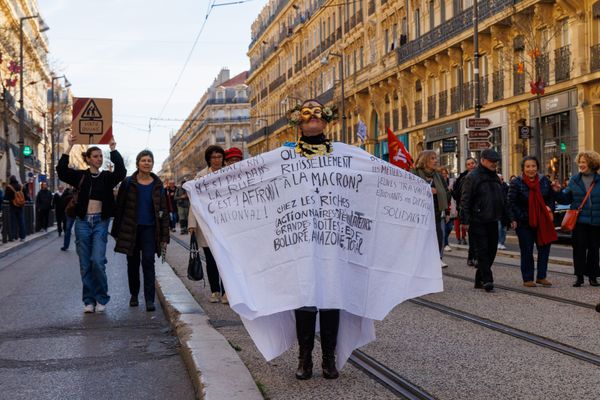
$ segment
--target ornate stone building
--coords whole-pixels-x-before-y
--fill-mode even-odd
[[[249,146],[253,154],[295,138],[296,132],[286,126],[283,112],[295,98],[317,98],[326,102],[335,101],[340,109],[343,77],[345,96],[344,104],[347,132],[341,133],[341,123],[331,124],[331,134],[337,139],[360,145],[356,133],[359,119],[367,125],[366,149],[379,157],[387,158],[387,127],[391,128],[408,146],[413,155],[425,148],[437,149],[444,164],[454,173],[461,171],[466,157],[478,154],[468,150],[466,120],[474,115],[474,85],[473,0],[362,0],[346,3],[333,0],[271,0],[252,26],[252,39],[248,54],[251,66],[248,82],[251,92],[251,116],[264,116],[268,123],[250,135]],[[506,175],[519,173],[519,161],[523,154],[541,154],[545,172],[562,179],[575,171],[574,156],[582,149],[600,149],[600,3],[589,0],[479,0],[479,59],[481,116],[490,119],[491,145],[502,153],[501,171]],[[532,94],[530,84],[543,89],[543,94]],[[528,132],[522,126],[531,127],[532,138],[520,138]]]
[[[207,90],[174,136],[170,139],[170,156],[171,164],[169,170],[175,180],[179,182],[183,179],[193,178],[197,172],[206,167],[204,152],[209,145],[220,145],[225,149],[232,146],[236,146],[245,151],[244,139],[248,136],[250,128],[249,107],[246,81],[247,71],[243,72],[230,79],[229,69],[222,69],[213,83]]]
[[[47,55],[49,51],[47,37],[43,32],[41,18],[25,18],[39,15],[37,0],[0,0],[0,53],[2,57],[0,68],[2,83],[0,93],[0,120],[0,182],[6,181],[7,174],[19,176],[19,135],[18,131],[19,121],[18,115],[19,103],[19,73],[8,69],[12,62],[19,66],[20,25],[23,21],[23,103],[25,112],[24,117],[24,144],[32,149],[33,153],[24,160],[26,173],[40,174],[44,172],[44,164],[48,161],[45,152],[48,140],[45,121],[44,120],[48,109],[47,102],[47,88],[50,81],[50,70],[48,66]],[[9,152],[13,153],[15,161],[10,162]]]

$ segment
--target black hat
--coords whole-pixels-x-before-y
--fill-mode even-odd
[[[480,159],[484,159],[488,160],[492,162],[497,162],[501,160],[501,158],[499,154],[495,151],[491,149],[485,149],[487,150],[483,150],[480,156]]]

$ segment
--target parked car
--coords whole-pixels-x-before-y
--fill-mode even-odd
[[[565,205],[557,204],[554,213],[554,223],[555,229],[557,233],[559,242],[566,242],[571,243],[571,232],[565,232],[561,230],[561,224],[563,219],[566,212],[570,207],[569,205]]]

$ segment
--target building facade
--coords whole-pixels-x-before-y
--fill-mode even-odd
[[[218,145],[224,148],[235,146],[246,152],[245,139],[249,134],[250,128],[249,107],[246,80],[248,72],[243,72],[231,78],[229,70],[225,68],[221,70],[218,76],[204,94],[193,110],[170,141],[170,157],[171,163],[170,170],[174,179],[179,182],[183,179],[192,179],[196,173],[207,166],[204,157],[204,152],[209,145]]]
[[[475,56],[473,26],[473,0],[362,0],[344,3],[333,0],[300,1],[271,0],[252,26],[252,39],[248,54],[251,65],[249,77],[251,116],[267,115],[267,129],[255,129],[249,139],[250,152],[254,154],[293,138],[297,134],[285,124],[284,111],[295,98],[315,98],[341,106],[341,92],[344,85],[345,133],[340,122],[331,124],[330,134],[338,140],[361,145],[356,135],[359,120],[367,125],[366,150],[387,159],[387,127],[408,145],[413,155],[424,149],[437,149],[443,163],[455,174],[462,171],[465,159],[479,152],[469,150],[466,120],[473,116],[475,107]],[[544,172],[562,180],[577,171],[573,156],[583,149],[600,149],[600,2],[588,0],[480,0],[478,9],[479,99],[482,117],[489,118],[490,144],[502,154],[501,172],[506,175],[520,173],[519,161],[524,154],[541,155]]]
[[[29,179],[47,170],[46,164],[49,160],[46,155],[49,139],[47,133],[46,115],[48,110],[47,90],[51,77],[47,59],[48,50],[48,40],[43,31],[43,25],[40,18],[24,18],[39,15],[37,0],[0,0],[0,51],[2,58],[0,65],[0,73],[2,80],[0,111],[2,117],[0,141],[0,182],[4,182],[10,174],[19,177],[19,120],[18,115],[20,92],[19,72],[10,65],[20,65],[20,29],[22,21],[23,33],[23,78],[24,136],[24,145],[31,149],[32,153],[24,158],[25,176]]]

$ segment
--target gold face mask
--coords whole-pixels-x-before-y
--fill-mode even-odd
[[[301,117],[303,121],[308,121],[313,117],[321,119],[322,117],[322,107],[318,106],[314,107],[303,107],[301,110]]]

